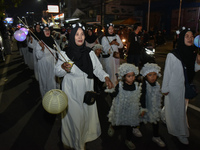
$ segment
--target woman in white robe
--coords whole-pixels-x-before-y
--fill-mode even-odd
[[[29,42],[29,46],[33,48],[33,56],[34,68],[34,72],[35,78],[38,82],[38,60],[36,56],[36,47],[38,43],[38,40],[40,40],[42,35],[41,26],[39,22],[38,22],[34,25],[34,30],[36,31],[32,33],[35,35],[30,37],[32,37],[30,41]]]
[[[165,116],[167,128],[169,133],[178,138],[181,143],[185,144],[189,144],[188,138],[189,136],[188,126],[187,122],[186,107],[188,100],[185,99],[185,80],[182,62],[187,67],[188,73],[187,71],[188,78],[191,82],[194,74],[192,73],[198,68],[195,69],[195,61],[196,59],[196,64],[200,62],[200,57],[199,53],[198,55],[194,53],[195,47],[194,49],[193,42],[194,38],[192,32],[186,29],[182,31],[181,32],[179,36],[177,48],[173,52],[168,54],[167,57],[165,64],[164,76],[162,86],[162,91],[165,95],[164,105],[165,107]]]
[[[97,44],[99,43],[98,39],[94,32],[93,32],[92,28],[88,28],[85,40],[86,46],[92,48]]]
[[[93,74],[95,74],[102,82],[106,82],[108,88],[114,87],[108,76],[110,76],[102,70],[102,66],[95,54],[91,49],[85,46],[85,42],[84,27],[79,23],[72,25],[72,30],[70,34],[69,42],[69,46],[67,52],[62,51],[58,61],[55,68],[55,72],[58,77],[63,77],[62,85],[62,89],[68,97],[68,108],[66,114],[62,114],[62,120],[61,135],[63,144],[65,147],[72,148],[76,150],[84,150],[86,142],[92,141],[96,139],[100,136],[101,132],[99,120],[97,110],[96,102],[92,105],[88,105],[85,103],[83,103],[84,95],[86,91],[93,91]],[[74,63],[72,67],[69,62],[71,59]]]
[[[56,51],[54,48],[53,44],[55,44],[59,49],[59,47],[55,41],[53,39],[50,34],[50,30],[49,27],[46,26],[43,31],[44,31],[44,35],[41,38],[41,40],[46,44],[44,45],[41,41],[37,43],[36,50],[36,56],[38,60],[38,75],[40,90],[42,97],[46,94],[45,93],[49,91],[49,90],[56,89],[56,85],[55,74],[54,69],[56,61]],[[50,50],[50,51],[46,48],[48,47]]]
[[[114,52],[119,52],[118,48],[122,48],[123,46],[123,44],[119,36],[120,35],[115,34],[114,31],[114,25],[110,23],[111,24],[107,24],[107,28],[105,36],[102,38],[103,54],[110,54],[110,56],[106,58],[101,57],[101,62],[105,71],[109,74],[111,80],[114,85],[114,87],[117,83],[117,79],[116,74],[120,65],[120,58],[118,59],[114,58],[113,55]]]

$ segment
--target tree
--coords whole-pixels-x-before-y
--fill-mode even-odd
[[[14,7],[18,7],[22,2],[24,0],[5,0],[7,1],[3,0],[0,0],[0,17],[6,16],[5,15],[5,13],[6,9]]]

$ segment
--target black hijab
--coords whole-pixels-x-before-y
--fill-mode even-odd
[[[175,54],[182,62],[187,69],[187,74],[189,83],[191,83],[195,73],[194,68],[194,66],[196,58],[195,47],[194,45],[190,46],[186,46],[184,41],[185,37],[185,34],[189,31],[191,30],[186,29],[180,32],[177,44],[177,47],[174,51],[173,49],[173,53],[175,53]]]
[[[75,40],[75,35],[78,29],[81,28],[84,32],[84,27],[79,23],[72,25],[72,29],[70,34],[69,37],[69,41],[68,48],[66,52],[67,56],[74,62],[77,67],[88,75],[88,78],[92,79],[93,77],[93,68],[91,59],[89,55],[91,48],[85,46],[85,42],[80,46],[76,45]]]
[[[52,36],[51,37],[51,33],[49,37],[46,37],[44,33],[44,31],[41,37],[41,40],[48,46],[53,49],[54,49],[54,45],[53,47],[54,43],[56,45],[54,40]],[[46,29],[50,30],[50,28],[48,26],[44,25],[43,31]]]
[[[111,34],[113,35],[109,34],[108,29],[111,25],[112,26],[114,27],[114,24],[110,23],[108,25],[107,23],[105,34],[105,36],[115,36],[115,33]]]
[[[36,31],[36,27],[38,25],[41,26],[39,22],[36,23],[36,24],[34,24],[34,29],[35,29],[35,31],[34,34],[35,36],[33,36],[38,41],[38,39],[41,40],[41,37],[42,37],[42,31],[38,32]],[[35,37],[35,36],[37,36]],[[40,28],[41,29],[41,28]],[[36,38],[37,37],[37,38]]]
[[[92,33],[91,37],[88,33],[86,36],[85,41],[87,41],[89,43],[94,43],[95,42],[97,38],[95,34],[93,33],[92,29],[87,29],[90,30]]]

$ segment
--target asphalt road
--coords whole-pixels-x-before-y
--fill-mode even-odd
[[[16,49],[16,45],[13,45],[12,54],[7,56],[5,62],[1,61],[0,64],[0,150],[63,150],[60,138],[60,130],[61,124],[60,115],[52,115],[47,113],[43,108],[41,103],[42,99],[39,92],[39,86],[34,77],[33,71],[28,68],[23,62],[22,56],[19,55],[19,51]],[[168,134],[166,126],[163,122],[159,122],[160,128],[160,136],[166,144],[166,147],[162,148],[159,147],[151,140],[152,136],[152,129],[151,124],[141,124],[140,129],[143,135],[141,138],[134,137],[133,141],[136,146],[136,149],[141,150],[193,150],[198,150],[200,146],[200,119],[199,104],[200,95],[190,102],[195,108],[188,107],[188,119],[190,127],[190,135],[189,140],[190,144],[186,146],[182,144],[174,137]],[[124,142],[124,138],[125,134],[123,129],[116,131],[113,137],[109,137],[107,134],[109,123],[107,119],[107,115],[110,108],[110,99],[102,92],[97,101],[97,105],[102,132],[101,136],[97,140],[87,143],[87,150],[128,150]],[[169,42],[165,45],[157,47],[156,52],[156,61],[164,70],[164,62],[167,54],[172,47],[171,43]],[[199,71],[195,78],[198,88],[200,85],[199,78]],[[162,83],[162,76],[158,81]]]

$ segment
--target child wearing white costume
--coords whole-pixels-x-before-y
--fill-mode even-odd
[[[142,86],[142,95],[140,100],[143,111],[144,110],[141,115],[142,116],[141,118],[142,122],[146,123],[148,122],[152,124],[153,130],[153,135],[152,140],[156,143],[161,147],[165,147],[165,143],[160,139],[158,131],[159,129],[159,124],[161,112],[161,100],[162,96],[160,88],[160,84],[157,82],[157,78],[161,76],[161,74],[159,73],[161,69],[157,64],[151,63],[146,63],[141,70],[140,73],[144,78]]]
[[[125,127],[126,129],[126,138],[125,142],[126,146],[130,149],[135,149],[135,145],[133,144],[131,140],[133,135],[132,132],[132,128],[138,126],[140,122],[139,116],[140,114],[140,103],[141,89],[141,85],[137,82],[135,82],[135,78],[139,73],[138,67],[132,64],[124,63],[118,68],[119,72],[118,73],[118,77],[121,81],[116,85],[115,90],[113,93],[109,93],[111,97],[115,97],[113,100],[111,108],[108,115],[109,121],[111,124],[109,128],[108,133],[111,137],[114,133],[114,129],[115,129],[120,126],[121,127]]]

